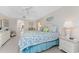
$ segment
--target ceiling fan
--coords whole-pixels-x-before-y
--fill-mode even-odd
[[[24,19],[32,19],[31,16],[32,12],[32,8],[34,7],[28,6],[30,7],[25,7],[24,5],[23,10],[25,14],[21,17]]]

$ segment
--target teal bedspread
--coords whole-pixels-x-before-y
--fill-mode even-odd
[[[58,33],[54,33],[48,32],[49,33],[39,32],[28,32],[24,34],[23,35],[19,41],[20,52],[27,53],[29,53],[40,52],[49,48],[50,47],[58,44],[58,39],[57,41],[58,37]]]

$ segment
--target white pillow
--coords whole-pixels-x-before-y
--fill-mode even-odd
[[[57,32],[57,27],[55,26],[53,26],[49,28],[49,31],[52,32]]]

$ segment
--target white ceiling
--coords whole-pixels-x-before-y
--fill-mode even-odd
[[[34,6],[33,8],[32,6],[30,18],[35,19],[33,20],[40,19],[42,17],[43,17],[48,14],[57,10],[62,7],[59,6]],[[21,17],[25,15],[24,8],[26,7],[20,6],[15,6],[17,7],[11,6],[0,6],[0,13],[5,15],[9,17],[16,18],[23,18]]]

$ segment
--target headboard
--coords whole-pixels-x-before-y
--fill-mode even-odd
[[[49,22],[45,19],[41,19],[39,20],[34,21],[30,20],[24,20],[24,31],[39,31],[39,27],[40,29],[40,31],[46,31],[44,32],[52,31],[50,32],[54,31],[54,33],[57,29],[58,28],[54,25],[53,25],[52,21],[50,22]],[[38,25],[39,25],[39,26],[38,27]]]

